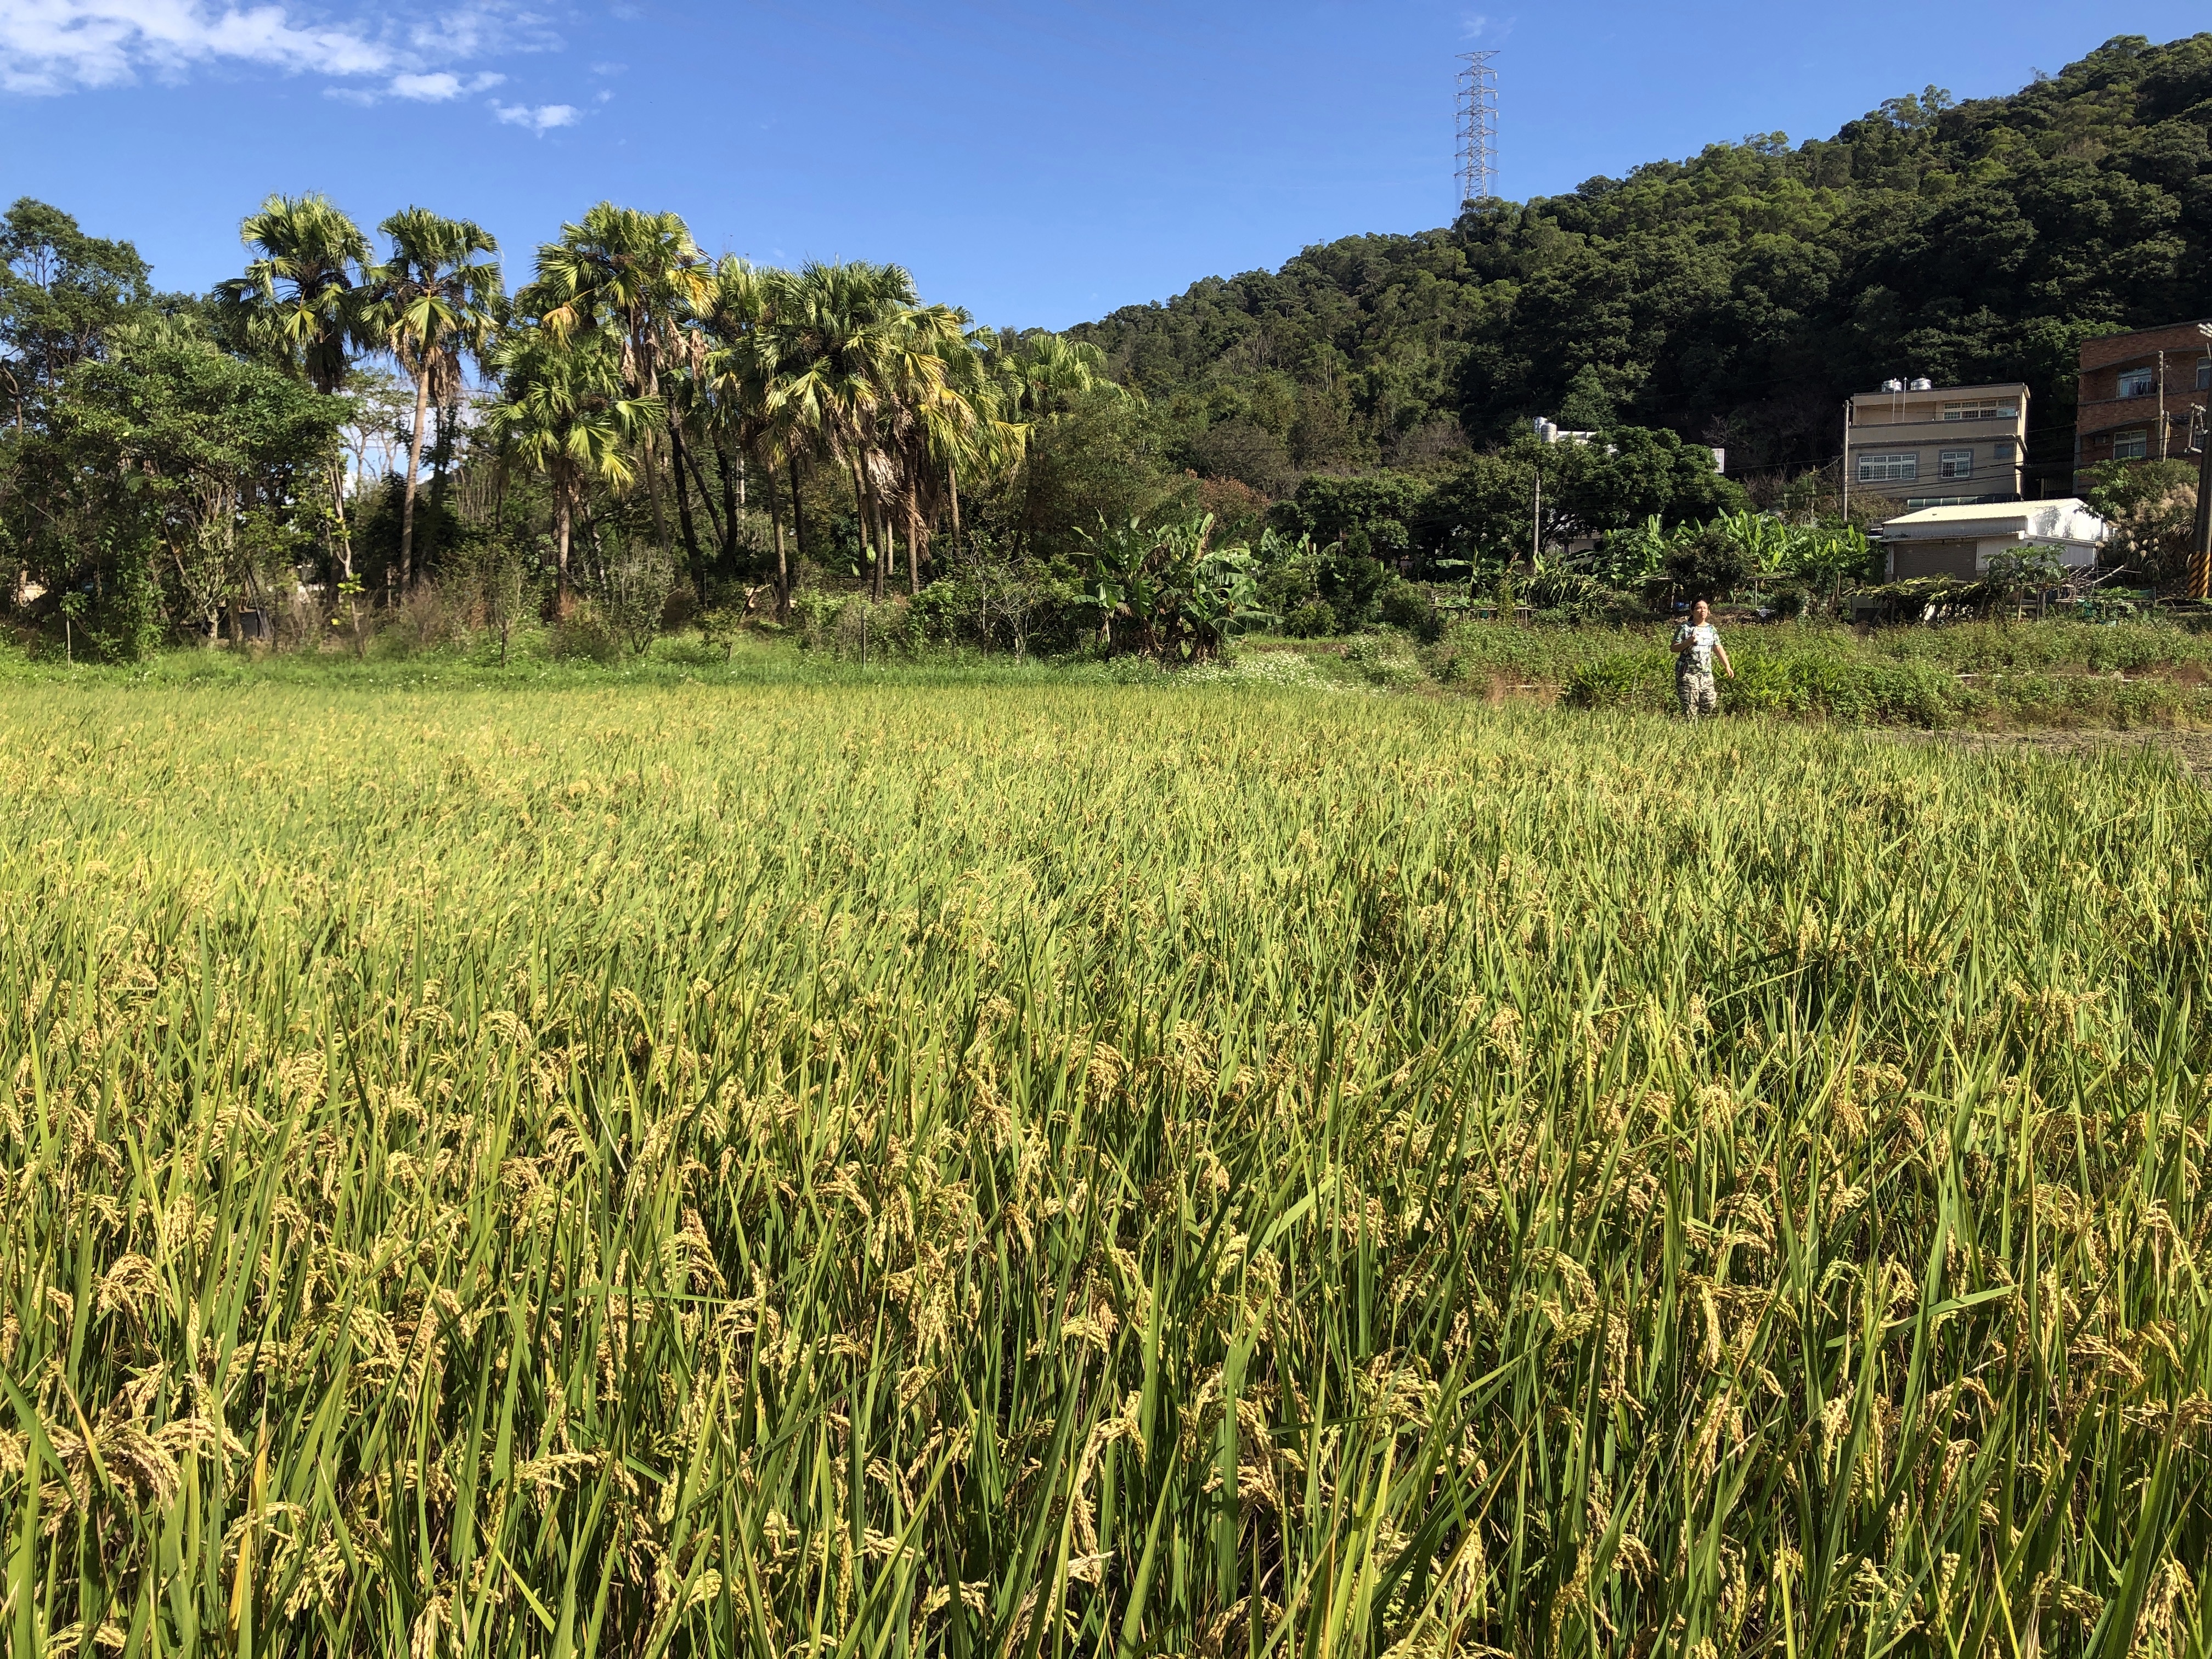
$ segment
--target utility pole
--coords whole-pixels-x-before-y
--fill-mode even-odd
[[[1531,560],[1532,568],[1540,562],[1542,545],[1541,524],[1541,481],[1540,466],[1532,463],[1532,469],[1534,474],[1534,501],[1532,511],[1532,545]]]
[[[1851,399],[1846,398],[1843,404],[1843,455],[1838,465],[1841,491],[1841,506],[1840,515],[1847,525],[1849,521],[1849,502],[1851,463],[1850,448],[1852,409]]]
[[[2199,430],[2199,471],[2193,527],[2191,597],[2199,600],[2212,599],[2212,406],[2203,410],[2203,422]],[[2212,323],[2199,323],[2197,327],[2212,349]]]
[[[2162,461],[2170,456],[2170,440],[2166,408],[2166,352],[2161,349],[2156,355],[2157,422],[2156,458]]]
[[[1493,200],[1496,196],[1498,110],[1496,72],[1491,63],[1496,51],[1480,51],[1461,54],[1462,69],[1458,79],[1459,204]]]

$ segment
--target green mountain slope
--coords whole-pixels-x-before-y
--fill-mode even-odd
[[[2212,313],[2212,33],[2160,46],[2124,36],[2013,95],[1958,104],[1932,87],[1792,149],[1780,133],[1586,182],[1571,195],[1470,207],[1449,230],[1352,238],[1309,249],[1278,270],[1201,282],[1167,303],[1127,307],[1077,331],[1104,348],[1115,371],[1163,405],[1192,468],[1270,489],[1300,470],[1419,464],[1459,436],[1487,442],[1531,415],[1662,426],[1731,449],[1731,470],[1800,470],[1834,459],[1840,398],[1895,374],[1957,381],[2024,379],[2034,388],[2030,459],[2056,487],[2070,470],[2073,362],[2081,339],[2112,330]]]

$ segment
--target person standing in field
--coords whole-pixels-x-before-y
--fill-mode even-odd
[[[1677,659],[1677,690],[1684,718],[1691,722],[1716,714],[1718,705],[1713,665],[1716,656],[1729,678],[1735,678],[1732,664],[1711,620],[1711,606],[1702,599],[1694,602],[1687,619],[1679,625],[1674,635],[1673,648]]]

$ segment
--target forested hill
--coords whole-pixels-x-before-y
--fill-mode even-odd
[[[1534,413],[1576,425],[1644,423],[1730,447],[1732,469],[1807,466],[1834,459],[1840,398],[1895,374],[1962,382],[2023,378],[2033,386],[2032,458],[2057,483],[2069,465],[2073,362],[2084,337],[2212,313],[2212,33],[2160,46],[2124,36],[2012,95],[1956,104],[1938,89],[1893,100],[1830,137],[1791,146],[1780,133],[1588,181],[1569,195],[1469,208],[1449,230],[1351,238],[1309,249],[1278,271],[1203,281],[1167,303],[1127,307],[1079,330],[1173,417],[1192,466],[1268,489],[1298,470],[1417,464],[1463,433],[1482,443]]]

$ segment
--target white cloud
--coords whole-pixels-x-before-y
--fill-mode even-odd
[[[533,106],[524,105],[504,105],[494,100],[489,105],[499,122],[526,127],[541,135],[547,131],[574,125],[580,118],[582,112],[572,105],[553,104]]]
[[[509,9],[503,0],[473,0],[424,23],[315,19],[299,15],[285,2],[240,4],[208,0],[0,0],[0,91],[49,95],[133,83],[144,76],[176,80],[195,69],[220,64],[345,79],[389,76],[393,96],[444,99],[496,84],[499,81],[440,73],[436,66],[501,50],[545,50],[561,44],[537,15]],[[403,82],[426,88],[450,79],[453,91],[405,90]]]
[[[394,96],[422,101],[446,101],[461,94],[462,84],[459,76],[450,72],[441,71],[425,74],[404,74],[394,77],[387,89]]]
[[[216,10],[195,0],[0,0],[0,88],[18,93],[48,94],[129,83],[143,70],[171,76],[198,64],[225,59],[275,68],[283,72],[349,76],[379,73],[393,66],[393,54],[386,44],[355,27],[296,24],[281,4]]]
[[[483,91],[504,82],[506,76],[496,73],[481,73],[465,78],[448,70],[432,73],[403,74],[394,77],[386,90],[393,96],[418,101],[443,102],[467,94]]]

